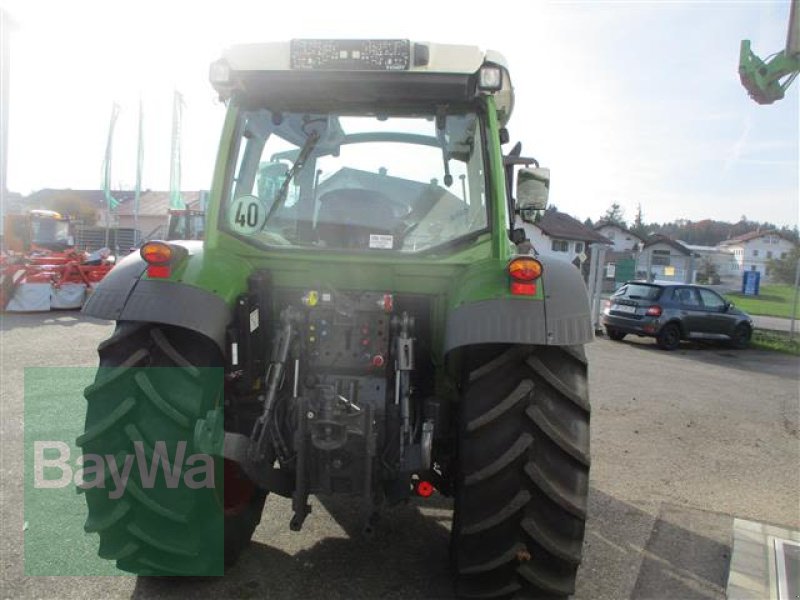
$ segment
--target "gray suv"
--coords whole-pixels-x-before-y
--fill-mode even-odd
[[[631,281],[622,285],[613,295],[604,310],[601,321],[610,339],[620,341],[628,334],[654,337],[661,348],[668,350],[675,350],[683,339],[700,339],[726,341],[737,348],[745,348],[749,344],[753,326],[752,319],[713,290],[700,286],[677,283]]]

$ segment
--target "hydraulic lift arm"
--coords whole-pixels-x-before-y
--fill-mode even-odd
[[[742,40],[740,48],[739,74],[742,83],[750,96],[760,104],[770,104],[783,98],[786,90],[800,71],[800,7],[800,0],[791,0],[790,13],[786,48],[764,61],[752,52],[750,40]]]

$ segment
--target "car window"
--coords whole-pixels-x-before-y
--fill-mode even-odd
[[[725,307],[725,302],[719,295],[712,291],[707,289],[698,289],[704,307],[710,310],[721,310]]]
[[[694,307],[701,307],[700,302],[695,290],[688,288],[677,288],[673,293],[673,299],[683,306]]]
[[[614,297],[619,297],[633,299],[639,299],[654,300],[658,298],[661,293],[662,288],[653,285],[641,284],[635,284],[631,283],[623,286],[615,292]]]

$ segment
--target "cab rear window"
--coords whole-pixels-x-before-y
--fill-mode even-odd
[[[654,300],[658,298],[662,292],[662,288],[657,286],[642,284],[626,284],[615,292],[614,297],[618,298]]]

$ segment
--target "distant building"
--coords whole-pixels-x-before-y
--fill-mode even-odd
[[[0,240],[4,239],[5,231],[5,214],[18,214],[22,212],[23,198],[20,194],[12,192],[4,192],[0,191],[2,195],[2,201],[0,201]]]
[[[631,252],[640,250],[645,240],[629,230],[617,224],[601,221],[594,226],[594,230],[609,240],[613,243],[613,251],[618,253],[625,252]]]
[[[141,192],[139,204],[138,229],[142,237],[146,239],[158,235],[165,235],[167,231],[168,213],[170,201],[170,192],[164,191],[149,191]],[[114,212],[114,217],[117,227],[133,229],[135,221],[134,216],[134,197],[128,197],[117,208]],[[180,193],[188,209],[200,209],[203,205],[202,195],[208,193],[200,191],[188,191]]]
[[[589,253],[589,246],[593,244],[600,244],[610,248],[613,244],[609,239],[567,214],[548,209],[535,224],[523,222],[522,226],[537,252],[544,255],[551,256],[569,261],[578,266],[584,262]]]
[[[740,270],[734,259],[732,254],[724,251],[717,246],[692,245],[680,240],[676,240],[683,246],[691,252],[695,258],[695,273],[702,273],[709,270],[710,265],[721,280],[738,278]]]
[[[24,209],[47,209],[56,211],[69,216],[87,226],[105,225],[107,205],[104,192],[96,189],[59,189],[45,188],[28,194],[24,201]],[[122,202],[133,197],[133,192],[113,191],[113,197]]]
[[[797,245],[788,235],[776,230],[751,232],[719,243],[720,250],[732,255],[737,271],[759,271],[762,277],[767,277],[767,265],[769,260],[785,258]]]
[[[645,241],[638,256],[636,266],[637,277],[643,279],[673,281],[690,283],[694,281],[694,274],[696,269],[694,253],[683,244],[664,235],[653,235]]]
[[[38,208],[54,210],[70,216],[88,227],[105,227],[109,216],[111,228],[134,229],[134,191],[112,191],[113,197],[121,203],[109,214],[104,191],[96,189],[84,190],[60,189],[42,189],[27,196],[21,204],[22,210]],[[141,192],[139,208],[138,227],[141,236],[145,236],[163,226],[162,234],[166,233],[170,192],[146,190]],[[201,205],[201,191],[185,191],[180,193],[188,207],[193,208]]]

